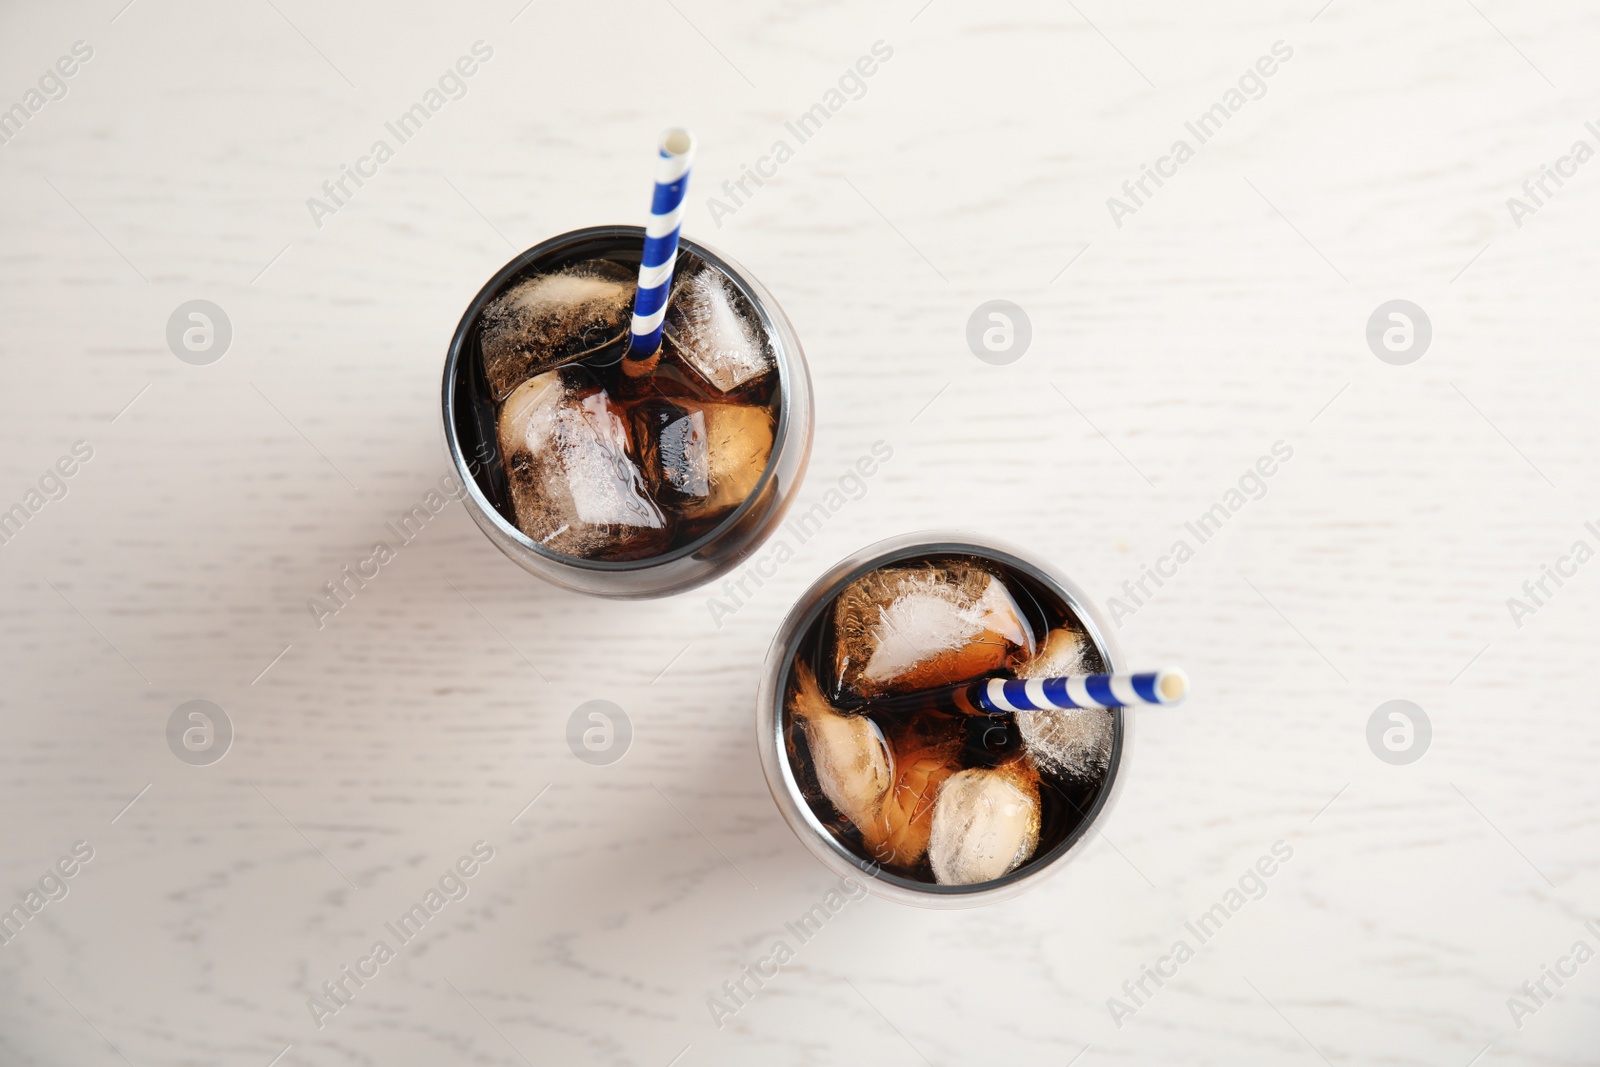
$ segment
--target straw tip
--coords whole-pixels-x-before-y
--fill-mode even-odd
[[[642,377],[653,372],[656,368],[660,361],[660,348],[644,359],[636,359],[629,356],[622,359],[622,368],[624,375],[630,378]]]
[[[1179,668],[1169,668],[1159,671],[1155,689],[1163,704],[1175,704],[1184,700],[1188,693],[1189,681],[1185,672]]]
[[[685,128],[676,127],[666,130],[661,136],[659,146],[661,154],[671,156],[682,156],[690,154],[694,150],[695,142],[693,134]]]

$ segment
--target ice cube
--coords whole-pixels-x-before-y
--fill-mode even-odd
[[[684,279],[673,294],[663,329],[673,353],[719,391],[727,393],[771,371],[775,363],[762,328],[747,300],[733,289],[725,275],[706,266]]]
[[[877,821],[882,800],[894,779],[894,759],[878,726],[868,717],[841,714],[826,701],[810,669],[802,664],[796,666],[796,689],[790,703],[791,715],[802,730],[820,789],[837,810],[863,832]]]
[[[1113,714],[1107,709],[1084,708],[1017,712],[1016,719],[1023,743],[1041,768],[1058,775],[1091,781],[1101,776],[1108,767],[1113,735]],[[1099,672],[1103,666],[1099,655],[1083,632],[1069,628],[1057,628],[1048,634],[1039,653],[1016,670],[1017,678],[1042,678]]]
[[[773,421],[769,409],[756,406],[659,398],[638,402],[632,409],[633,427],[647,484],[654,498],[689,520],[716,518],[736,508],[750,494],[764,471],[773,443]]]
[[[880,863],[909,870],[917,865],[926,853],[932,825],[932,810],[941,784],[961,768],[962,725],[955,717],[936,714],[925,714],[891,725],[888,738],[895,772],[894,784],[884,798],[878,816],[870,825],[862,826],[864,844]]]
[[[879,569],[857,580],[840,595],[835,611],[834,681],[841,695],[868,698],[914,691],[973,679],[1033,653],[1033,636],[1014,598],[999,577],[975,565],[957,563],[944,566]]]
[[[574,556],[620,560],[641,558],[662,551],[672,534],[669,520],[648,496],[641,473],[634,462],[624,414],[605,392],[579,374],[553,370],[526,381],[510,395],[500,413],[498,431],[518,527],[531,538],[555,552]]]
[[[485,307],[480,320],[480,341],[484,368],[495,399],[500,402],[529,377],[547,372],[619,340],[629,328],[636,285],[635,273],[607,260],[591,260],[522,281]]]
[[[1011,872],[1032,856],[1039,840],[1040,811],[1037,771],[1025,760],[996,769],[972,768],[953,774],[941,785],[934,808],[927,854],[937,883],[948,885],[969,885],[994,880]]]

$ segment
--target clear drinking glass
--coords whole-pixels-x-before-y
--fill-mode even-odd
[[[1005,877],[969,886],[931,884],[884,870],[845,846],[820,820],[803,793],[786,744],[785,702],[798,655],[840,593],[854,581],[873,570],[927,556],[967,556],[996,566],[1025,583],[1032,598],[1049,601],[1046,612],[1063,612],[1085,632],[1107,672],[1125,672],[1125,661],[1103,618],[1078,586],[1023,551],[991,538],[957,533],[925,532],[899,536],[869,546],[850,556],[819,578],[791,609],[769,649],[757,703],[757,745],[767,783],[782,816],[800,840],[834,874],[855,879],[874,895],[903,904],[944,909],[971,907],[1013,897],[1062,868],[1079,851],[1091,828],[1107,817],[1126,772],[1133,717],[1113,708],[1114,725],[1108,766],[1092,798],[1077,807],[1078,820],[1057,839]]]
[[[706,583],[727,572],[751,555],[779,524],[803,476],[813,434],[812,389],[803,353],[793,328],[771,293],[745,270],[721,254],[686,237],[680,240],[680,256],[689,252],[723,273],[753,307],[774,351],[779,397],[773,443],[764,471],[744,502],[718,524],[695,540],[655,556],[625,561],[580,558],[552,551],[523,534],[514,520],[496,434],[496,408],[480,358],[479,321],[485,306],[522,279],[599,257],[637,269],[645,232],[639,226],[598,226],[568,232],[540,243],[507,263],[481,290],[468,307],[451,341],[444,371],[442,404],[446,444],[457,473],[466,489],[463,500],[474,521],[501,551],[528,572],[567,589],[606,597],[635,598],[664,596]]]

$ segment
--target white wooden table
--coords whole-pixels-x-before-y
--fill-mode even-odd
[[[7,1065],[872,1064],[1590,1064],[1600,1035],[1600,963],[1563,962],[1600,911],[1593,646],[1600,563],[1525,594],[1600,519],[1594,302],[1600,163],[1575,164],[1517,222],[1506,201],[1595,132],[1598,28],[1585,4],[1450,0],[1421,4],[966,4],[945,0],[808,7],[699,0],[421,5],[99,0],[0,13],[0,108],[17,103],[0,150],[0,508],[24,508],[0,549],[4,656],[0,907],[24,908],[0,954],[0,1062]],[[805,508],[881,439],[893,460],[720,629],[702,592],[633,605],[568,596],[518,572],[452,503],[319,630],[307,600],[361,559],[444,475],[437,375],[461,308],[512,251],[577,225],[642,219],[652,139],[677,122],[701,139],[686,232],[738,258],[777,293],[807,346],[819,412]],[[846,552],[907,529],[956,526],[1002,535],[1051,560],[1105,603],[1187,537],[1196,551],[1119,629],[1134,662],[1185,664],[1196,690],[1185,709],[1145,716],[1124,800],[1075,864],[1030,895],[980,911],[929,914],[867,899],[843,909],[719,1029],[707,1006],[833,884],[779,820],[756,763],[752,701],[767,643],[800,591]],[[567,747],[568,715],[593,698],[623,707],[634,735],[621,761],[593,767]],[[223,760],[191,766],[168,748],[168,718],[196,698],[222,707],[236,734]],[[1023,307],[1033,341],[1010,365],[980,362],[964,339],[969,315],[991,298]],[[1425,709],[1433,739],[1421,761],[1390,766],[1368,748],[1368,717],[1395,698]],[[1426,311],[1432,344],[1408,366],[1380,361],[1364,337],[1373,310],[1400,298]],[[169,316],[192,299],[222,308],[232,342],[180,361],[166,339]],[[1186,530],[1280,441],[1294,454],[1202,545]],[[480,861],[408,943],[388,932],[480,840]],[[1256,899],[1228,911],[1229,889],[1280,840],[1291,853]],[[1226,94],[1280,40],[1293,54],[1234,112]],[[1163,985],[1136,983],[1182,940],[1196,951]],[[1221,902],[1229,917],[1202,946],[1186,926]],[[1221,102],[1228,117],[1202,144],[1185,126]],[[307,1000],[337,979],[349,1003],[317,1014]],[[785,123],[838,103],[803,144]],[[745,166],[776,176],[730,200]],[[1170,175],[1127,200],[1144,163]],[[405,141],[387,128],[420,103]]]

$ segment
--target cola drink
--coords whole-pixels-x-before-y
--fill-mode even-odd
[[[838,873],[865,873],[873,893],[924,906],[967,906],[1016,893],[1061,862],[1108,807],[1126,755],[1129,725],[1120,709],[1098,708],[983,714],[951,696],[953,686],[987,678],[1041,678],[1118,671],[1120,657],[1094,609],[1072,584],[999,542],[957,536],[911,535],[865,549],[819,580],[793,610],[774,644],[758,708],[761,752],[772,795],[801,841]]]
[[[506,265],[480,292],[460,322],[445,368],[444,407],[447,444],[467,488],[467,509],[492,541],[526,570],[571,589],[607,596],[660,596],[712,580],[748,556],[777,525],[803,474],[812,433],[810,381],[797,337],[771,294],[727,257],[682,238],[668,303],[659,364],[648,374],[630,376],[624,364],[643,237],[640,227],[612,226],[574,231],[538,245]]]

